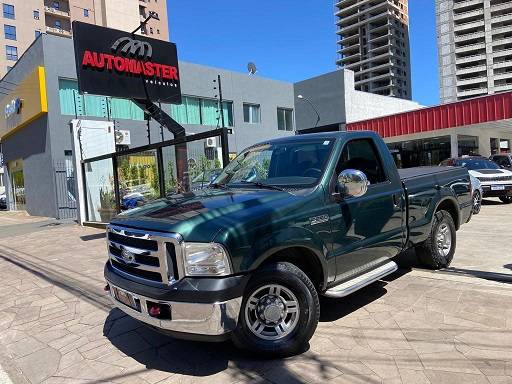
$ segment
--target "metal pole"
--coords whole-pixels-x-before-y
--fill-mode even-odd
[[[225,124],[223,110],[223,100],[221,82],[221,77],[219,73],[218,75],[218,82],[219,100],[219,108],[221,116],[221,120],[222,128],[225,128]]]
[[[229,154],[228,133],[228,129],[223,127],[221,135],[221,139],[222,157],[223,167],[226,167],[229,163]]]
[[[163,126],[164,125],[160,124],[160,130],[161,140],[163,143],[164,139]],[[161,103],[159,100],[159,108],[161,112]]]
[[[158,174],[160,189],[160,197],[164,198],[166,193],[165,188],[165,180],[164,171],[163,152],[162,147],[158,147],[157,150],[157,166]]]
[[[150,125],[150,116],[151,115],[147,114],[147,132],[148,144],[151,144],[151,140]]]
[[[112,158],[113,174],[114,184],[115,202],[117,214],[121,212],[120,203],[119,179],[118,176],[118,166],[117,157],[115,154]]]

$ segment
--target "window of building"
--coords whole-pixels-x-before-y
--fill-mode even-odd
[[[251,123],[253,124],[260,123],[261,119],[260,112],[260,105],[256,104],[252,104],[244,103],[243,106],[244,122],[247,123]]]
[[[282,108],[277,108],[277,110],[278,130],[287,131],[293,131],[293,111],[292,109]]]
[[[53,4],[53,8],[57,9],[58,11],[60,8],[60,2],[58,1],[54,1]]]
[[[153,29],[154,28],[150,27],[150,34],[153,34]]]
[[[84,13],[84,17],[89,17],[89,10],[88,9],[84,9],[83,12]]]
[[[54,24],[55,26],[55,28],[62,29],[62,25],[60,20],[56,20]]]
[[[3,3],[3,17],[9,19],[15,19],[15,14],[14,5],[7,4]]]
[[[4,29],[5,39],[14,40],[16,40],[16,27],[14,26],[8,25],[4,25]]]
[[[36,40],[41,34],[41,31],[40,30],[36,30],[35,32],[35,36]]]
[[[34,10],[33,13],[33,17],[34,19],[39,20],[40,16],[39,17],[39,12],[38,10]]]
[[[158,28],[157,30],[157,34],[160,34],[160,30]]]
[[[81,116],[97,117],[119,119],[124,119],[140,121],[144,121],[144,112],[132,102],[130,100],[90,95],[79,95],[77,81],[64,79],[59,79],[59,91],[60,109],[62,115]]]
[[[13,46],[6,45],[6,59],[15,61],[19,59],[18,58],[17,47]]]
[[[218,102],[216,99],[212,99],[187,96],[182,96],[182,104],[171,104],[171,117],[181,124],[186,124],[205,125],[219,127],[222,125],[222,116],[224,119],[224,125],[228,127],[233,127],[233,105],[232,101],[223,101],[222,110],[222,115],[220,114]]]

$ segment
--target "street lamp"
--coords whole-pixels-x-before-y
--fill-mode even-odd
[[[316,128],[320,120],[320,116],[318,111],[311,101],[307,98],[305,97],[301,94],[297,95],[297,98],[301,100],[305,100],[312,108],[316,114],[317,115],[317,119],[314,128]]]

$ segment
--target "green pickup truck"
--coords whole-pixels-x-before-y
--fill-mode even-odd
[[[222,340],[231,337],[237,346],[268,355],[289,355],[302,351],[316,329],[320,313],[319,296],[343,297],[395,271],[398,265],[392,259],[404,250],[414,247],[420,260],[431,268],[447,267],[454,256],[457,229],[470,219],[472,210],[472,187],[467,169],[455,167],[429,167],[398,170],[383,140],[373,132],[337,132],[293,136],[260,143],[245,150],[229,164],[207,189],[174,195],[125,212],[114,218],[107,228],[109,259],[105,267],[106,288],[114,304],[129,315],[163,332],[177,337],[200,340]]]

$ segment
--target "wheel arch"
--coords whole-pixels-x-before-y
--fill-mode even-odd
[[[446,197],[439,202],[436,207],[434,211],[434,215],[439,211],[444,210],[448,212],[452,218],[455,225],[457,231],[460,227],[460,213],[458,205],[457,200],[451,197]]]

